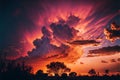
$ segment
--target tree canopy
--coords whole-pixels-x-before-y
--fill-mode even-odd
[[[48,73],[52,73],[60,75],[63,73],[68,72],[70,72],[70,68],[69,68],[62,62],[51,62],[50,64],[46,65],[46,66],[48,70],[47,71]]]

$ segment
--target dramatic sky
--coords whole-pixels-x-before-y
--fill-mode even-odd
[[[14,59],[20,61],[25,59],[26,63],[32,65],[34,68],[34,70],[40,69],[44,69],[45,71],[45,65],[52,61],[59,61],[63,62],[74,71],[76,71],[79,73],[84,73],[88,71],[89,69],[93,68],[100,72],[103,72],[106,68],[110,69],[111,72],[120,72],[120,37],[120,0],[34,0],[36,1],[30,0],[1,0],[0,3],[0,55],[2,56],[6,56],[7,59]],[[116,30],[112,30],[111,27],[111,23],[114,21],[117,26],[118,24],[118,29]],[[107,34],[103,31],[108,31],[108,33]],[[108,35],[110,32],[112,36]]]

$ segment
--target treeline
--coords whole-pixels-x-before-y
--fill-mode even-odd
[[[19,63],[15,61],[4,60],[0,60],[0,80],[120,80],[120,75],[118,74],[119,75],[115,75],[109,76],[108,73],[109,75],[109,70],[106,70],[106,74],[102,76],[97,75],[95,70],[93,69],[89,70],[88,73],[92,76],[77,76],[77,73],[75,72],[70,72],[70,70],[64,63],[60,62],[51,62],[50,64],[46,65],[47,69],[48,69],[47,73],[45,73],[41,70],[39,70],[34,74],[33,75],[33,70],[31,66],[27,65],[26,65],[24,61],[20,63]],[[52,74],[52,73],[56,75],[52,76],[48,76],[51,74]],[[69,72],[69,75],[67,75],[67,72]]]

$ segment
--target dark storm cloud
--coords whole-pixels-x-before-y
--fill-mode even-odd
[[[48,29],[47,31],[47,28],[43,27],[42,30],[43,35],[41,39],[38,39],[34,40],[33,44],[34,44],[35,47],[32,51],[28,52],[28,55],[31,57],[36,57],[40,56],[40,57],[44,56],[48,54],[50,54],[52,55],[48,57],[54,57],[52,56],[56,57],[53,55],[57,55],[58,53],[62,54],[61,53],[65,54],[66,49],[70,48],[69,47],[65,45],[60,45],[62,46],[58,47],[50,43],[51,39],[50,37],[50,33]]]
[[[69,40],[73,40],[72,39],[75,35],[72,33],[76,30],[72,28],[71,28],[66,24],[60,24],[52,23],[50,26],[53,32],[54,37],[59,39],[62,40],[67,40],[65,41]]]
[[[51,33],[46,27],[42,27],[41,31],[43,35],[41,39],[37,39],[33,41],[33,43],[35,47],[33,50],[28,52],[28,55],[32,57],[33,55],[33,57],[36,56],[44,56],[48,54],[49,54],[51,55],[46,57],[50,58],[53,57],[57,57],[59,56],[60,59],[60,57],[59,55],[61,55],[61,57],[67,56],[65,55],[69,54],[65,52],[69,49],[69,46],[68,46],[63,43],[61,43],[61,44],[58,48],[56,45],[52,44],[51,43],[51,42],[53,39],[57,41],[58,40],[60,44],[60,41],[67,41],[72,40],[72,37],[73,39],[77,31],[73,28],[72,29],[69,25],[70,22],[67,21],[71,21],[73,20],[76,22],[71,23],[71,25],[73,25],[79,22],[78,21],[78,20],[79,18],[75,16],[71,15],[70,15],[66,21],[65,20],[61,20],[61,19],[57,22],[56,23],[52,23],[50,24],[50,28],[52,31]],[[77,21],[75,21],[76,19]],[[62,52],[62,55],[61,54]]]
[[[70,26],[74,26],[80,22],[80,18],[75,16],[71,14],[68,18],[66,22],[66,24],[68,24]]]
[[[120,26],[118,25],[114,22],[112,24],[111,22],[110,29],[109,28],[105,28],[104,31],[104,33],[107,39],[111,41],[116,41],[114,40],[120,39]]]
[[[56,23],[52,23],[50,26],[50,27],[53,32],[54,39],[55,38],[65,41],[68,41],[73,39],[76,35],[77,32],[79,32],[72,27],[79,23],[80,19],[80,18],[73,15],[69,15],[66,21],[62,19],[61,19]]]
[[[120,52],[120,46],[112,46],[110,47],[109,45],[108,47],[104,47],[99,49],[91,50],[89,50],[88,56],[98,56],[111,55],[116,54]]]

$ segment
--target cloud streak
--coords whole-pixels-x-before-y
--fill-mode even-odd
[[[94,40],[77,40],[75,41],[69,42],[70,44],[77,45],[87,45],[93,44],[97,44],[101,43]]]
[[[109,47],[105,47],[93,50],[89,50],[88,54],[88,58],[90,56],[94,56],[92,57],[96,56],[100,56],[111,55],[116,54],[120,52],[120,46],[107,46]]]

